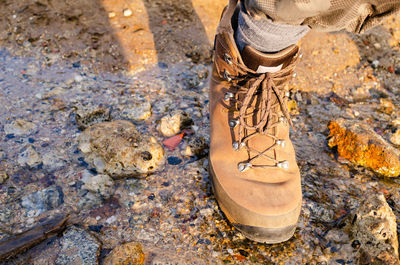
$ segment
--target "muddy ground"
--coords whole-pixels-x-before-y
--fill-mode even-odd
[[[392,146],[398,148],[390,139],[400,125],[400,67],[399,63],[400,19],[392,16],[380,26],[360,36],[344,33],[309,33],[301,42],[304,56],[297,67],[297,77],[291,82],[292,114],[296,130],[291,133],[302,175],[304,200],[299,227],[292,239],[285,243],[268,245],[251,242],[235,231],[218,208],[210,187],[206,154],[195,156],[185,155],[185,147],[194,137],[208,141],[208,75],[211,59],[211,45],[215,28],[225,1],[173,0],[142,1],[96,0],[67,1],[55,0],[39,1],[25,0],[17,1],[1,0],[0,8],[0,239],[4,242],[54,216],[70,214],[66,230],[3,262],[3,264],[71,264],[66,257],[76,255],[82,245],[93,245],[96,250],[85,252],[87,264],[102,263],[112,250],[126,242],[141,243],[146,264],[358,264],[362,255],[359,243],[352,233],[354,216],[362,202],[379,193],[383,194],[398,221],[400,214],[400,184],[398,178],[385,178],[364,167],[357,166],[342,158],[327,145],[328,122],[339,118],[365,123]],[[166,160],[160,170],[142,179],[113,179],[113,193],[87,192],[85,180],[99,173],[86,162],[78,146],[78,137],[81,133],[76,122],[76,113],[81,107],[110,109],[110,120],[131,119],[141,133],[153,135],[159,143],[166,139],[157,128],[162,117],[177,109],[187,112],[193,122],[179,146],[173,150],[164,147]],[[151,115],[143,120],[134,120],[124,114],[134,106],[146,106],[147,101],[151,106]],[[69,241],[79,249],[67,247]],[[74,225],[82,230],[71,232]]]

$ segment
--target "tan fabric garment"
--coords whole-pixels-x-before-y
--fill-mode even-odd
[[[265,18],[270,18],[274,22],[295,25],[309,25],[313,30],[324,31],[336,31],[344,29],[351,32],[360,33],[378,24],[382,19],[399,11],[400,9],[400,0],[306,0],[244,0],[247,9],[254,17]]]

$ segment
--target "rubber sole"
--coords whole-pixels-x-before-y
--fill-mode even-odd
[[[281,228],[265,228],[245,225],[232,223],[233,226],[239,231],[247,238],[253,241],[269,244],[275,244],[287,241],[294,235],[297,225],[294,225]]]
[[[275,244],[284,242],[290,239],[294,235],[297,225],[297,224],[292,225],[283,227],[276,228],[260,227],[241,224],[238,223],[230,216],[229,211],[228,212],[219,200],[218,202],[218,197],[219,196],[215,196],[218,204],[220,208],[227,218],[232,225],[248,239],[256,242],[270,244]],[[215,188],[214,182],[215,174],[212,168],[210,160],[209,162],[209,170],[211,177],[211,182],[213,191],[215,195],[217,195]]]

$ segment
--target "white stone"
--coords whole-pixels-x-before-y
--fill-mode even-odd
[[[132,10],[130,9],[124,9],[123,12],[124,16],[127,17],[131,16],[132,14]]]
[[[118,219],[114,216],[109,217],[107,220],[106,218],[106,223],[109,224],[111,224],[117,220]]]

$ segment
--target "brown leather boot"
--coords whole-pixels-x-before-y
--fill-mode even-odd
[[[214,192],[220,207],[232,224],[248,238],[255,241],[269,243],[283,242],[291,238],[296,228],[302,202],[300,173],[295,158],[295,152],[289,137],[289,127],[291,122],[287,108],[288,91],[283,87],[293,74],[293,67],[299,52],[298,46],[292,46],[281,52],[274,54],[265,54],[246,46],[240,55],[233,36],[232,20],[238,0],[230,0],[229,6],[224,12],[218,28],[215,43],[215,54],[210,87],[210,114],[211,132],[210,155],[210,170]]]

